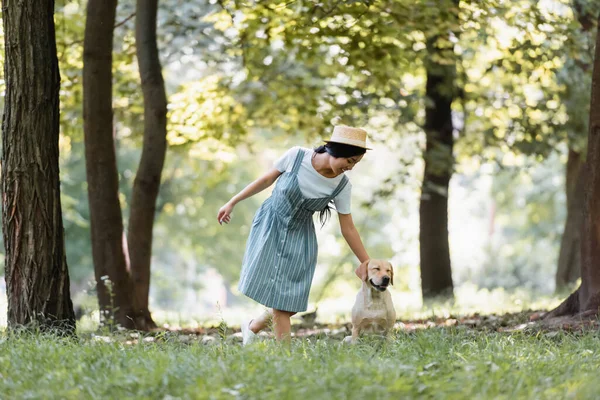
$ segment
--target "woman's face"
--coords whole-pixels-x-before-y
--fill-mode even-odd
[[[342,157],[337,158],[333,157],[330,158],[330,166],[337,176],[338,175],[346,171],[352,170],[357,163],[360,162],[364,155],[363,153],[362,155],[354,156],[346,158]]]

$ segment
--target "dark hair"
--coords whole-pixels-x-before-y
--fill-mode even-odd
[[[329,142],[324,145],[318,147],[313,150],[317,153],[322,153],[326,152],[332,156],[336,158],[347,158],[362,155],[366,153],[366,149],[364,148],[346,144],[333,142]]]
[[[365,154],[367,149],[347,144],[333,142],[329,142],[324,145],[322,145],[314,149],[314,152],[319,154],[327,152],[330,155],[335,158],[348,158]],[[322,226],[323,227],[327,220],[331,215],[331,206],[332,205],[328,204],[325,209],[319,212],[319,220]]]

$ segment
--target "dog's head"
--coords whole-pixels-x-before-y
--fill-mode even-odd
[[[375,289],[381,292],[385,291],[390,284],[393,285],[393,268],[390,262],[383,260],[372,259],[362,263],[355,271],[356,275],[370,286]]]

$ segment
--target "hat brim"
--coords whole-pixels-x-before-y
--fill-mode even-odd
[[[362,145],[359,145],[355,143],[351,143],[341,140],[324,140],[325,143],[338,143],[356,147],[361,148],[368,150],[372,150],[373,149]]]

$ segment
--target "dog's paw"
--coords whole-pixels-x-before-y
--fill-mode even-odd
[[[354,344],[355,342],[352,337],[352,336],[348,335],[350,336],[346,336],[343,340],[343,343],[346,344]]]

